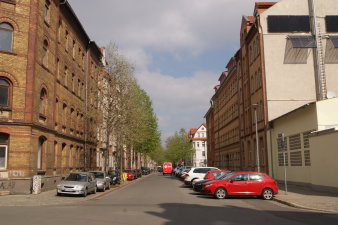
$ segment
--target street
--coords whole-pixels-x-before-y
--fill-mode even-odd
[[[0,207],[0,211],[1,225],[18,225],[22,224],[29,225],[33,224],[54,225],[68,224],[77,225],[89,224],[98,225],[110,224],[121,225],[138,225],[142,224],[151,225],[187,225],[189,224],[200,225],[213,224],[211,225],[234,224],[254,224],[295,225],[306,224],[310,225],[323,224],[329,225],[334,224],[338,224],[338,215],[314,212],[292,208],[273,201],[266,201],[255,198],[233,198],[222,200],[217,200],[211,197],[195,194],[191,189],[184,186],[176,178],[155,173],[125,187],[96,199],[70,204],[48,206],[10,207]]]

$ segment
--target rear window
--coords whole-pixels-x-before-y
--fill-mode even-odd
[[[194,169],[193,173],[206,173],[212,169],[209,168],[198,168]]]

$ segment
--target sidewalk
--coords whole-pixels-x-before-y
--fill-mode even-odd
[[[111,186],[111,189],[104,192],[98,192],[95,194],[90,194],[86,197],[76,196],[56,196],[56,190],[46,191],[36,195],[35,194],[25,195],[8,195],[0,196],[0,207],[3,206],[45,206],[49,205],[68,204],[81,202],[99,198],[112,192],[120,189],[130,184],[137,182],[143,178],[132,181],[128,181],[124,182],[119,185]]]
[[[296,185],[288,185],[288,191],[289,192],[285,193],[284,185],[279,184],[279,189],[280,187],[279,194],[275,195],[275,200],[281,203],[294,207],[298,208],[307,209],[338,214],[338,193],[334,193],[314,190],[309,187],[300,186]]]

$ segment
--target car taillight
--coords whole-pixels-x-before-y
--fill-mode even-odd
[[[186,177],[187,177],[190,175],[188,174],[183,175]]]

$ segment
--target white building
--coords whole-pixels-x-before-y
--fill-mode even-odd
[[[191,140],[194,150],[195,148],[195,153],[193,159],[192,165],[196,167],[208,166],[207,165],[207,133],[206,124],[202,124],[199,128],[191,128],[188,135],[190,140]]]

